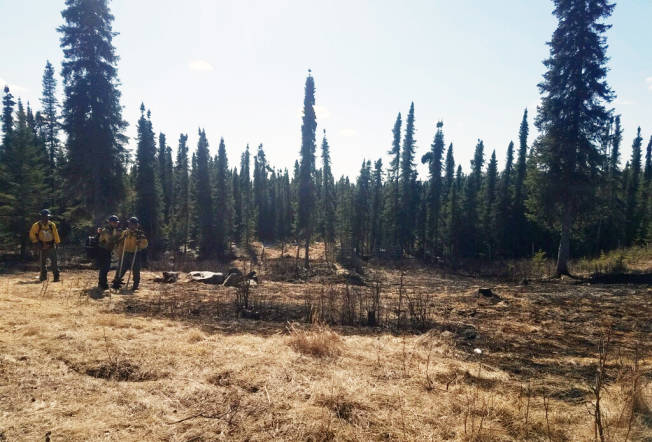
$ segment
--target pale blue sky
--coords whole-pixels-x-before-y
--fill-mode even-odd
[[[299,152],[303,87],[308,67],[313,70],[317,90],[318,146],[325,127],[331,147],[335,173],[356,177],[363,159],[383,158],[391,143],[391,130],[398,111],[405,117],[411,101],[415,101],[417,158],[430,149],[436,121],[443,119],[446,144],[453,141],[456,161],[467,170],[477,138],[484,139],[488,157],[494,148],[502,164],[509,140],[516,140],[523,109],[528,106],[532,120],[539,97],[536,85],[545,69],[540,62],[549,54],[546,45],[556,25],[549,0],[367,1],[266,0],[262,1],[160,0],[113,0],[110,5],[115,16],[114,30],[121,34],[113,40],[121,59],[118,65],[125,119],[129,121],[128,135],[134,136],[141,100],[150,108],[155,132],[164,132],[175,150],[180,132],[189,133],[191,150],[196,148],[198,126],[206,129],[212,153],[216,153],[219,138],[224,136],[231,166],[236,165],[247,142],[253,150],[261,141],[272,165],[291,168]],[[620,0],[610,21],[614,25],[609,34],[610,71],[608,81],[619,96],[614,105],[625,125],[623,166],[628,157],[636,126],[641,125],[646,144],[652,132],[652,36],[648,29],[652,11],[652,0]],[[0,0],[0,86],[8,82],[15,94],[38,105],[44,64],[48,58],[60,73],[61,53],[56,27],[62,23],[63,0]]]

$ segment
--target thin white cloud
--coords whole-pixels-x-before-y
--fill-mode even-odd
[[[14,96],[25,93],[29,91],[29,89],[10,82],[1,77],[0,78],[0,89],[2,89],[3,90],[5,86],[8,86],[11,92]]]
[[[648,90],[652,91],[652,75],[651,77],[647,77],[645,80],[646,84],[647,84]]]
[[[340,135],[344,137],[353,137],[358,135],[358,132],[354,129],[350,128],[346,128],[339,131],[339,135]]]
[[[199,59],[195,59],[197,60],[191,60],[188,64],[189,69],[195,71],[206,72],[215,70],[214,69],[214,68],[210,63],[205,60]]]

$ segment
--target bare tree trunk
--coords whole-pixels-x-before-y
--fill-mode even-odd
[[[570,255],[570,231],[572,220],[572,216],[571,211],[566,207],[562,216],[562,227],[559,247],[556,271],[556,276],[569,275],[568,266],[568,262]]]
[[[310,237],[308,236],[306,237],[305,246],[305,251],[304,266],[305,268],[309,268],[309,253]]]

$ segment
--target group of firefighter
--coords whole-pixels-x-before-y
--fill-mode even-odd
[[[139,224],[138,218],[134,217],[128,218],[127,229],[120,229],[119,216],[113,215],[107,219],[106,224],[97,230],[97,239],[96,260],[99,271],[98,288],[102,290],[109,289],[108,278],[113,252],[119,257],[118,266],[111,287],[116,290],[120,289],[124,275],[130,269],[133,276],[133,284],[131,288],[134,291],[138,289],[140,281],[141,251],[147,248],[148,242]],[[60,273],[57,260],[57,248],[61,241],[55,223],[50,220],[51,212],[45,209],[40,212],[40,220],[33,224],[28,235],[40,258],[40,281],[47,281],[47,260],[49,259],[54,282],[60,282]]]

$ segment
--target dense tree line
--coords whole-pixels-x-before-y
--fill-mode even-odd
[[[550,57],[543,62],[548,70],[539,86],[543,99],[534,121],[541,135],[531,141],[528,109],[514,127],[517,144],[509,140],[504,166],[499,170],[496,152],[479,139],[467,172],[455,160],[453,144],[446,139],[446,123],[440,120],[433,127],[431,148],[420,158],[429,172],[420,178],[416,169],[415,103],[388,128],[388,165],[380,159],[363,159],[358,177],[334,179],[326,130],[318,141],[315,107],[315,79],[310,72],[305,81],[300,150],[293,171],[277,169],[269,163],[262,143],[253,151],[246,145],[238,165],[230,166],[224,139],[220,139],[216,155],[212,155],[205,129],[199,129],[196,150],[188,146],[188,135],[180,133],[175,157],[163,131],[156,138],[152,113],[141,106],[135,155],[127,152],[122,116],[110,11],[107,0],[67,0],[61,28],[63,104],[57,103],[54,67],[47,61],[43,77],[42,109],[35,113],[5,86],[2,98],[2,143],[0,150],[0,238],[4,250],[15,248],[25,255],[27,227],[41,207],[50,207],[61,224],[63,236],[75,240],[114,211],[124,217],[135,213],[151,239],[151,252],[196,253],[201,259],[226,259],[237,247],[246,250],[254,240],[302,249],[305,265],[309,264],[310,243],[323,240],[329,260],[354,256],[417,257],[454,263],[466,258],[494,259],[526,257],[539,250],[558,255],[558,273],[566,272],[571,249],[576,257],[648,241],[652,238],[652,136],[645,145],[640,127],[633,141],[631,158],[621,167],[622,120],[607,107],[614,95],[606,82],[606,25],[600,21],[609,16],[614,6],[603,0],[554,1],[559,25],[550,42]]]

